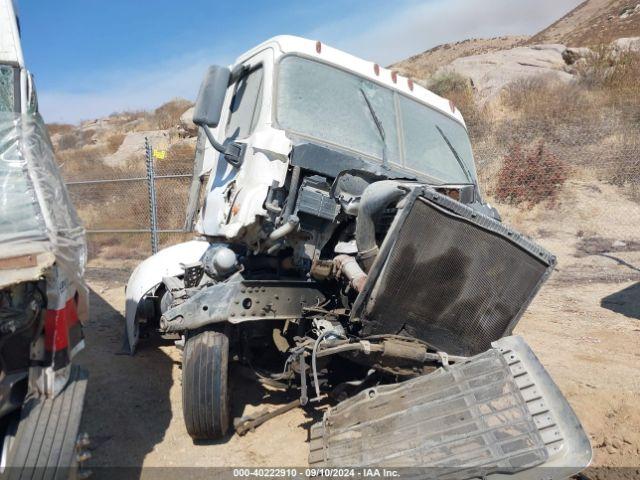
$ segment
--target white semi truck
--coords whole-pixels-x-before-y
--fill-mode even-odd
[[[57,167],[46,127],[39,114],[34,79],[25,66],[21,45],[19,20],[13,0],[0,0],[0,437],[2,441],[0,472],[3,478],[62,479],[77,476],[79,463],[87,458],[86,439],[78,436],[87,379],[86,372],[74,364],[74,357],[84,346],[82,323],[87,319],[88,291],[83,279],[86,250],[84,233]]]
[[[312,40],[281,35],[253,48],[228,67],[211,67],[203,79],[193,119],[200,128],[187,221],[197,239],[168,248],[142,262],[130,277],[126,293],[126,345],[133,354],[143,328],[155,328],[183,349],[183,408],[187,430],[195,440],[226,436],[231,422],[229,361],[250,365],[262,381],[296,392],[296,405],[311,407],[324,399],[349,399],[333,404],[311,431],[309,462],[314,466],[385,466],[422,468],[417,475],[462,478],[508,475],[512,478],[560,478],[581,471],[591,460],[590,444],[572,409],[522,338],[509,335],[556,263],[553,255],[500,222],[499,214],[483,200],[465,122],[456,106],[397,73]],[[241,433],[264,419],[240,419],[235,428]]]

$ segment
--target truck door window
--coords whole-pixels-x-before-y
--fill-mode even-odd
[[[262,90],[263,70],[262,66],[252,70],[237,81],[235,86],[234,95],[231,102],[228,122],[226,128],[226,137],[233,139],[241,139],[245,138],[251,134],[257,122],[260,112],[260,102]]]
[[[0,65],[0,112],[10,112],[19,111],[16,107],[17,103],[19,106],[19,99],[16,95],[16,79],[19,78],[16,74],[16,69],[7,65]]]

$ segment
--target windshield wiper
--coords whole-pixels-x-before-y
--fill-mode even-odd
[[[367,105],[373,120],[378,131],[383,144],[382,159],[382,165],[385,169],[388,168],[387,163],[387,152],[386,135],[381,121],[377,115],[373,106],[364,89],[361,86],[359,89]]]
[[[448,138],[440,127],[437,124],[435,127],[438,131],[446,143],[450,150],[454,156],[460,167],[468,181],[472,184],[474,183],[472,176],[465,163],[461,159],[458,153],[453,146]]]

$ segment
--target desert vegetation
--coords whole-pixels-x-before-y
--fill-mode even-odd
[[[544,141],[540,142],[530,150],[523,150],[520,144],[514,144],[505,157],[498,173],[495,187],[490,193],[498,200],[509,204],[531,206],[546,201],[550,205],[554,204],[560,190],[568,178],[569,170],[563,162],[546,148]]]
[[[183,99],[174,99],[151,111],[134,111],[116,112],[106,118],[83,122],[79,125],[57,124],[48,125],[61,170],[66,180],[72,182],[68,190],[87,229],[92,232],[89,236],[89,257],[100,256],[104,258],[137,258],[146,256],[149,251],[149,235],[143,232],[149,228],[149,210],[145,155],[145,138],[149,138],[153,148],[166,151],[164,159],[155,159],[156,175],[192,174],[195,151],[194,131],[180,119],[193,103]],[[156,179],[157,211],[161,229],[178,229],[182,227],[190,179],[186,177]],[[160,243],[182,240],[181,234],[161,234]],[[98,233],[102,230],[119,231],[124,233]]]
[[[640,83],[640,53],[605,45],[592,48],[571,66],[576,80],[565,82],[544,76],[527,77],[514,80],[505,87],[498,98],[488,101],[478,98],[470,80],[454,72],[436,74],[424,82],[434,92],[452,100],[464,115],[476,149],[476,155],[486,192],[494,202],[526,206],[534,203],[547,202],[550,208],[555,208],[562,199],[562,191],[568,178],[591,178],[594,171],[598,180],[621,187],[622,193],[639,200],[640,168]]]

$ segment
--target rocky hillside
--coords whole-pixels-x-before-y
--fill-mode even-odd
[[[391,68],[428,86],[431,78],[449,72],[454,72],[471,80],[477,94],[484,99],[493,98],[508,84],[514,81],[535,76],[545,75],[556,80],[567,82],[574,78],[575,70],[573,66],[574,53],[564,54],[568,47],[574,52],[581,52],[580,47],[599,48],[603,45],[610,45],[619,51],[629,47],[636,48],[634,41],[617,42],[620,38],[640,37],[640,0],[587,0],[548,27],[531,37],[521,36],[499,37],[488,39],[472,39],[437,46],[392,65]]]
[[[108,178],[122,176],[144,167],[145,138],[149,140],[153,148],[168,151],[169,157],[178,159],[186,164],[192,162],[195,146],[197,129],[191,121],[192,113],[192,103],[183,99],[174,99],[151,111],[122,112],[114,113],[108,117],[84,121],[77,125],[61,124],[48,124],[49,132],[64,175],[67,179]],[[189,169],[191,165],[185,165],[185,170]]]
[[[603,43],[609,43],[618,38],[640,36],[640,0],[587,0],[560,19],[528,40],[526,44],[559,43],[573,47],[582,46],[592,46]]]
[[[439,45],[388,67],[398,71],[403,75],[411,77],[418,77],[432,74],[439,68],[449,64],[458,58],[463,57],[488,53],[512,48],[528,40],[529,36],[505,36],[486,39],[469,39],[453,43]]]

